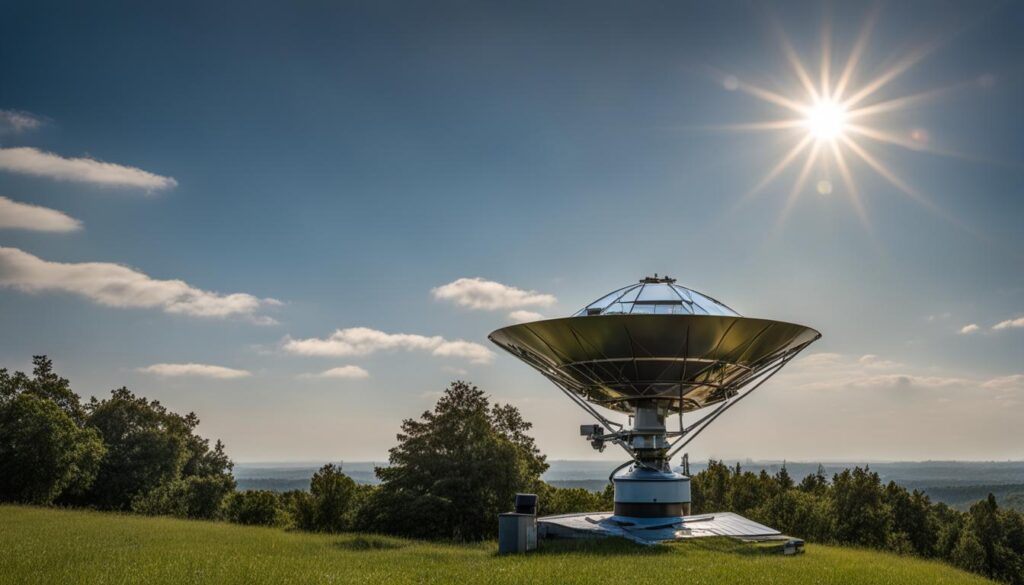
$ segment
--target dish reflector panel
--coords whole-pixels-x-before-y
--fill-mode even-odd
[[[726,401],[766,368],[801,350],[821,336],[816,330],[800,325],[778,321],[741,317],[727,307],[699,293],[668,283],[657,283],[660,287],[648,297],[656,301],[650,306],[659,307],[658,301],[674,301],[672,306],[705,311],[698,314],[636,312],[645,297],[640,289],[629,313],[607,312],[585,316],[595,305],[586,306],[577,316],[514,325],[494,331],[489,337],[496,344],[529,364],[557,384],[590,402],[620,412],[633,413],[636,403],[653,400],[672,412],[688,412]],[[677,287],[692,295],[693,303],[685,302]],[[614,296],[605,308],[622,303]],[[638,289],[628,287],[621,297]],[[604,303],[609,295],[597,302]]]

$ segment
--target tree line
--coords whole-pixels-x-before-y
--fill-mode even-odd
[[[774,476],[763,470],[758,474],[712,460],[706,469],[691,477],[692,505],[695,514],[728,510],[811,542],[858,546],[946,561],[963,569],[1016,585],[1024,584],[1024,515],[1012,509],[1000,509],[993,494],[976,503],[965,513],[941,503],[932,503],[927,495],[917,490],[909,491],[893,482],[886,484],[869,467],[848,469],[827,478],[822,468],[795,483],[784,464]]]
[[[510,508],[516,492],[538,492],[542,515],[611,510],[613,492],[610,484],[601,492],[551,486],[540,479],[549,466],[528,432],[532,427],[512,405],[493,404],[482,390],[465,382],[452,382],[432,409],[403,422],[387,466],[375,469],[381,485],[359,485],[334,464],[325,465],[312,477],[308,491],[236,490],[231,463],[220,440],[213,444],[195,433],[200,421],[195,414],[180,415],[123,387],[112,391],[106,399],[83,402],[45,356],[35,356],[32,375],[0,369],[0,501],[82,507],[280,527],[319,532],[360,531],[421,538],[469,541],[495,537],[498,514]],[[826,478],[822,469],[796,483],[784,466],[776,474],[753,473],[712,460],[707,468],[692,477],[693,513],[732,511],[811,542],[862,546],[947,561],[956,566],[1016,585],[1024,585],[1024,514],[999,508],[991,495],[964,512],[931,502],[925,494],[882,482],[877,473],[857,467]]]
[[[219,440],[214,446],[194,432],[200,421],[193,412],[183,416],[170,411],[159,403],[135,395],[126,388],[114,389],[106,399],[93,398],[85,404],[71,388],[68,380],[54,373],[51,361],[44,356],[34,356],[32,375],[0,369],[0,499],[24,503],[84,506],[104,510],[135,510],[201,517],[214,514],[223,498],[235,488],[231,462]]]
[[[548,465],[528,433],[531,426],[512,405],[492,404],[481,390],[464,382],[453,382],[432,410],[403,422],[396,446],[390,450],[390,465],[376,470],[381,486],[358,485],[335,465],[325,465],[312,478],[308,492],[236,491],[231,462],[220,440],[213,444],[196,433],[200,421],[194,413],[181,415],[124,387],[113,390],[107,398],[83,401],[66,378],[59,376],[47,356],[34,356],[31,375],[0,368],[0,501],[45,505],[71,506],[201,519],[222,519],[245,524],[278,525],[313,531],[336,532],[354,529],[414,537],[477,540],[496,536],[496,514],[507,511],[518,491],[538,491],[549,503],[549,510],[568,511],[606,508],[605,499],[585,490],[559,490],[539,480]]]

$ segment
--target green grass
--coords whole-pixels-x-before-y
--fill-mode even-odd
[[[991,583],[942,564],[864,550],[808,545],[806,554],[789,558],[725,540],[703,540],[662,547],[641,547],[625,541],[544,541],[539,552],[524,556],[498,557],[494,542],[471,545],[438,544],[369,535],[318,535],[216,523],[0,505],[0,583],[178,584],[285,583],[457,583],[509,583],[540,584],[665,583],[709,584],[773,583],[789,585],[842,583],[929,584]]]

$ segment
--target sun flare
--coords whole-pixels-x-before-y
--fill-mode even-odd
[[[927,131],[919,128],[903,132],[894,129],[894,119],[887,116],[954,90],[972,87],[985,87],[984,78],[913,94],[905,94],[895,98],[877,99],[884,89],[938,47],[940,43],[931,43],[893,58],[889,67],[872,78],[862,80],[861,61],[878,14],[877,9],[869,14],[842,67],[834,69],[830,27],[825,26],[822,32],[821,62],[818,72],[808,68],[778,27],[781,47],[797,83],[789,92],[773,91],[730,75],[722,76],[721,83],[726,90],[742,92],[785,111],[789,117],[724,126],[726,130],[782,133],[793,137],[793,143],[775,166],[741,199],[741,203],[754,196],[791,167],[799,169],[781,213],[780,224],[804,191],[816,191],[822,195],[830,194],[840,186],[865,227],[870,229],[864,202],[855,181],[855,166],[871,171],[914,200],[951,221],[958,223],[903,180],[870,147],[871,143],[948,156],[969,158],[959,153],[933,148],[929,143]]]
[[[806,126],[811,135],[820,140],[833,141],[839,139],[845,134],[847,119],[846,111],[840,103],[830,100],[820,100],[810,108],[805,119]]]

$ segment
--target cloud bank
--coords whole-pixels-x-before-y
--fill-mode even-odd
[[[200,377],[216,379],[233,379],[252,376],[250,371],[230,368],[220,366],[194,363],[182,363],[178,364],[168,363],[157,363],[137,370],[141,372],[166,377]]]
[[[1000,377],[960,369],[957,364],[937,364],[933,361],[897,363],[896,357],[884,354],[866,359],[860,354],[814,354],[796,358],[749,400],[761,402],[733,409],[709,430],[703,442],[712,446],[700,448],[702,458],[731,451],[731,456],[772,457],[772,449],[786,449],[786,458],[830,458],[848,461],[882,457],[897,460],[990,458],[995,459],[1019,459],[1024,438],[1024,371],[1002,371]],[[763,445],[743,441],[744,429],[769,428],[774,440]],[[878,367],[888,361],[888,370]]]
[[[43,125],[44,120],[28,112],[12,110],[0,110],[0,134],[18,134],[36,129]]]
[[[425,351],[435,356],[463,358],[473,363],[490,363],[494,358],[494,353],[487,348],[477,343],[461,340],[447,340],[440,336],[427,336],[403,333],[392,334],[365,327],[355,327],[335,330],[328,338],[284,339],[283,348],[286,352],[298,355],[331,357],[362,356],[386,350]]]
[[[1020,391],[1024,395],[1024,374],[1015,374],[989,379],[982,384],[983,388],[998,390],[1005,390]]]
[[[972,323],[962,327],[959,331],[959,333],[965,335],[969,335],[974,333],[980,330],[980,327],[976,324]]]
[[[306,378],[339,379],[364,379],[369,377],[369,372],[361,367],[352,365],[343,366],[332,368],[317,374],[304,374],[299,377]]]
[[[268,298],[262,299],[247,293],[222,294],[196,288],[181,280],[158,280],[136,270],[119,264],[99,262],[65,263],[47,261],[16,248],[0,247],[0,287],[12,288],[29,293],[53,291],[77,294],[102,305],[120,308],[157,308],[169,313],[200,317],[221,318],[236,316],[244,317],[258,323],[273,322],[269,317],[257,315],[257,311],[269,306],[281,305],[280,301]]]
[[[65,181],[86,183],[109,187],[130,188],[139,188],[150,192],[167,189],[177,185],[176,179],[159,175],[137,168],[104,162],[89,158],[65,158],[53,153],[46,152],[30,147],[16,147],[12,148],[0,148],[0,170]]]
[[[460,278],[450,283],[434,288],[431,292],[435,299],[453,302],[459,306],[475,310],[486,310],[513,309],[531,306],[550,306],[557,302],[556,296],[525,290],[481,278]]]
[[[979,389],[1020,391],[1024,398],[1024,375],[1018,374],[991,379],[939,375],[919,372],[901,363],[870,354],[858,358],[836,353],[816,353],[797,359],[790,368],[779,376],[779,380],[785,380],[793,388],[803,390],[841,390],[860,391],[869,390],[898,393],[907,390],[947,390],[967,399],[981,397],[973,393]],[[879,373],[881,369],[896,370],[891,373]],[[1006,398],[1005,394],[993,398]]]
[[[69,232],[81,229],[81,222],[57,210],[35,205],[17,202],[0,195],[0,228],[29,230],[49,232]]]

